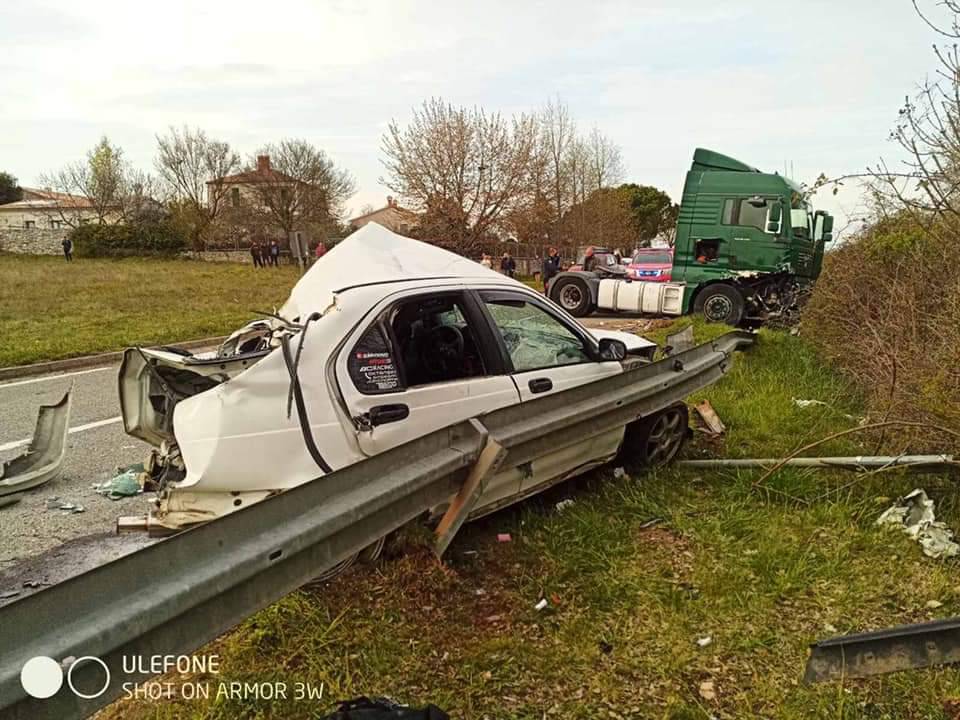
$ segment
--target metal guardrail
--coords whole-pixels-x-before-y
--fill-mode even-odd
[[[517,466],[550,449],[577,442],[663,408],[718,379],[727,371],[729,354],[753,342],[750,333],[733,332],[711,342],[652,364],[637,365],[621,374],[455,425],[292,489],[230,515],[199,526],[0,608],[0,719],[85,718],[121,694],[123,682],[144,682],[150,676],[125,672],[122,658],[189,653],[364,547],[454,496],[491,438],[506,449],[505,466]],[[93,656],[103,661],[111,674],[106,691],[94,698],[81,698],[65,686],[49,699],[30,698],[21,686],[20,673],[26,660],[43,655],[69,666],[69,659]],[[72,677],[75,687],[100,689],[104,670],[96,662],[77,663]]]

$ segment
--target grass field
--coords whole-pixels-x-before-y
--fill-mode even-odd
[[[253,310],[270,310],[283,302],[299,274],[293,265],[256,270],[246,265],[179,260],[131,259],[78,259],[69,264],[59,257],[0,255],[0,346],[0,367],[121,349],[130,345],[166,343],[226,334],[254,317]]]
[[[693,471],[674,467],[650,474],[628,465],[626,478],[604,469],[463,528],[442,566],[429,556],[422,532],[405,532],[377,567],[357,567],[322,590],[302,590],[283,599],[202,651],[221,655],[221,676],[188,678],[217,688],[218,681],[323,683],[326,702],[211,699],[119,702],[103,713],[106,718],[296,718],[320,716],[336,698],[384,694],[412,703],[436,702],[455,718],[882,718],[943,718],[942,702],[960,693],[960,669],[946,668],[807,687],[800,682],[810,641],[826,636],[960,614],[960,585],[956,563],[928,560],[914,541],[875,527],[875,518],[899,494],[921,485],[937,500],[938,514],[956,527],[959,512],[952,483],[942,476],[892,473],[863,476],[807,470],[782,472],[758,489],[756,472]],[[705,393],[728,426],[726,438],[710,442],[700,434],[686,456],[774,456],[853,424],[861,406],[852,390],[825,367],[801,338],[764,331],[756,348],[737,358],[732,374]],[[823,453],[866,453],[871,449],[850,438],[823,446]],[[792,399],[820,399],[831,405],[799,408]],[[723,330],[697,326],[698,340]],[[575,503],[559,512],[555,503],[568,497]],[[495,542],[503,531],[512,534],[512,543]],[[549,608],[538,612],[533,606],[547,597]],[[925,606],[931,599],[943,604],[934,611]]]

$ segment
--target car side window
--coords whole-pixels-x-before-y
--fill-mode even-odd
[[[584,349],[583,340],[557,319],[536,305],[522,300],[484,299],[485,305],[500,332],[514,368],[517,372],[582,363],[592,360]]]
[[[431,295],[405,299],[389,308],[363,335],[351,351],[348,361],[348,373],[357,390],[365,395],[400,391],[410,387],[483,376],[487,374],[479,339],[474,327],[468,322],[462,295]]]
[[[362,394],[376,394],[394,392],[402,389],[398,365],[384,332],[382,325],[379,321],[366,331],[351,351],[348,360],[348,374],[356,387]]]

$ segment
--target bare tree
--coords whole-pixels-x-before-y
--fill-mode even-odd
[[[240,158],[226,143],[209,138],[202,130],[185,126],[180,130],[171,127],[166,135],[157,137],[158,153],[155,163],[157,171],[166,191],[170,205],[195,249],[201,249],[204,245],[209,231],[224,209],[229,185],[222,180],[240,169]]]
[[[124,157],[122,149],[114,145],[105,136],[88,152],[85,160],[69,164],[59,170],[39,176],[41,184],[55,192],[51,197],[55,209],[64,223],[73,227],[92,219],[98,224],[113,224],[124,220],[129,209],[131,196],[137,195],[133,188],[138,184],[141,189],[146,181],[146,176],[136,173]]]
[[[490,115],[480,108],[468,109],[451,105],[438,98],[432,98],[413,111],[411,122],[404,128],[393,120],[382,140],[383,162],[387,175],[381,182],[402,197],[412,207],[422,212],[421,234],[428,238],[444,242],[462,254],[474,254],[481,242],[519,201],[532,172],[537,138],[537,125],[534,118],[522,114],[507,120],[495,113]]]
[[[349,171],[337,167],[324,151],[301,139],[284,139],[280,143],[265,145],[257,151],[255,180],[249,184],[257,198],[257,208],[263,211],[269,223],[283,232],[301,264],[305,262],[305,248],[295,245],[298,231],[321,228],[324,232],[332,229],[343,215],[345,202],[355,193],[356,185]]]
[[[567,106],[557,98],[548,101],[541,112],[540,117],[542,135],[550,166],[555,214],[555,230],[554,241],[562,244],[562,224],[563,214],[570,204],[569,152],[575,141],[575,126]]]
[[[597,190],[616,185],[623,180],[624,170],[620,148],[594,126],[587,141],[592,188]]]

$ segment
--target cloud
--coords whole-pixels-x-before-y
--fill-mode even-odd
[[[795,12],[778,13],[759,0],[738,3],[646,1],[530,2],[501,1],[446,3],[406,0],[376,2],[288,0],[250,4],[171,0],[147,12],[141,4],[119,0],[7,3],[0,10],[0,42],[6,51],[0,78],[0,164],[29,184],[42,172],[79,158],[103,133],[121,145],[136,164],[151,168],[156,135],[171,125],[195,124],[247,153],[264,143],[292,136],[312,140],[357,176],[360,191],[350,205],[381,204],[386,191],[380,184],[379,139],[391,118],[404,122],[414,105],[431,96],[508,113],[534,110],[559,93],[585,131],[596,125],[622,146],[630,180],[659,185],[677,198],[694,148],[705,145],[771,171],[792,164],[801,180],[856,170],[893,150],[885,141],[899,102],[933,65],[930,34],[906,3],[810,0]],[[857,203],[852,185],[821,201],[834,211]]]

